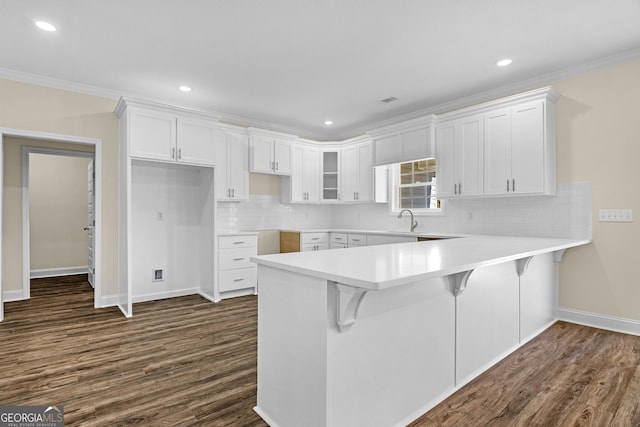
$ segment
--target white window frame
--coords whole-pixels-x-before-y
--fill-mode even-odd
[[[388,182],[389,180],[388,197],[389,213],[396,216],[402,208],[399,207],[398,193],[400,185],[400,163],[388,165]],[[411,208],[411,211],[418,216],[444,216],[444,201],[440,200],[440,208]],[[436,192],[437,190],[437,177],[436,179]],[[425,184],[425,186],[431,186],[431,184]],[[416,159],[415,161],[424,160],[422,159]],[[401,162],[405,164],[410,162]]]

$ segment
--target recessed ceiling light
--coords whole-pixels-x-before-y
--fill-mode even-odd
[[[497,66],[502,67],[510,65],[512,62],[512,60],[508,58],[506,58],[501,60],[496,63]]]
[[[55,32],[56,31],[56,27],[53,25],[47,22],[41,21],[36,21],[35,24],[37,27],[45,31],[51,32]]]
[[[329,126],[333,124],[333,121],[329,120],[327,120],[323,123],[328,126]]]
[[[179,90],[185,92],[190,92],[192,90],[191,87],[183,85],[181,86],[179,86]]]

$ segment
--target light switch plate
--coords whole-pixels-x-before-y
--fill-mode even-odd
[[[598,222],[633,222],[633,213],[632,209],[600,209],[598,213]]]

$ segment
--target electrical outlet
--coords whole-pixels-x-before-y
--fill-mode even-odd
[[[598,222],[633,222],[633,213],[632,209],[600,209],[598,212]]]
[[[164,216],[163,212],[159,211],[157,212],[156,213],[156,218],[155,216],[156,221],[162,221],[164,220]]]

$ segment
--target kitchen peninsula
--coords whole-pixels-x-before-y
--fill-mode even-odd
[[[251,259],[257,263],[260,291],[258,297],[258,394],[256,412],[272,426],[395,426],[406,425],[495,363],[544,330],[556,320],[558,279],[557,267],[566,249],[590,243],[586,240],[482,236],[440,240],[259,256]]]

